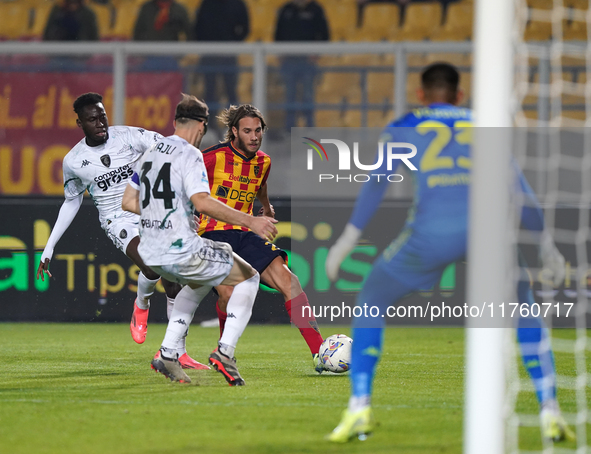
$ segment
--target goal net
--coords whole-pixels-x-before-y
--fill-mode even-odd
[[[467,393],[465,425],[465,452],[477,453],[589,452],[588,425],[587,326],[591,276],[589,272],[591,187],[591,131],[588,127],[591,91],[586,79],[587,70],[591,68],[591,56],[586,29],[591,20],[587,0],[517,0],[494,2],[482,0],[476,6],[475,72],[474,104],[478,126],[492,126],[512,130],[506,135],[511,155],[482,156],[495,150],[476,138],[473,177],[473,213],[469,265],[468,297],[472,304],[494,299],[508,304],[517,302],[516,283],[523,278],[524,269],[518,265],[518,254],[525,255],[533,288],[534,300],[526,315],[539,315],[550,330],[556,368],[557,398],[563,417],[576,434],[576,440],[555,443],[543,437],[534,386],[524,367],[515,339],[514,318],[508,317],[505,325],[493,324],[493,329],[469,329],[467,336]],[[480,178],[494,162],[507,170],[513,161],[521,168],[544,210],[545,228],[564,257],[566,277],[562,285],[554,286],[549,271],[538,263],[537,250],[539,239],[519,226],[519,216],[506,216],[514,211],[515,201],[525,203],[512,193],[510,181]],[[476,204],[485,203],[498,198],[491,213],[475,210]],[[497,255],[491,245],[474,245],[474,239],[482,241],[487,238],[496,241]],[[486,215],[492,218],[492,225],[482,222]],[[491,275],[496,266],[506,271]],[[478,359],[482,351],[490,357]],[[501,372],[491,373],[489,368],[498,368]],[[506,31],[506,41],[500,36]]]

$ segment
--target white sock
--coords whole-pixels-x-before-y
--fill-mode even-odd
[[[219,342],[218,345],[218,351],[226,356],[233,359],[235,351],[235,347]]]
[[[174,304],[174,298],[171,298],[167,296],[167,318],[169,321],[173,310]]]
[[[175,350],[179,357],[186,353],[186,337],[187,336],[183,337],[179,343],[179,348]],[[174,305],[175,299],[167,296],[167,318],[169,321],[174,307]]]
[[[237,343],[248,323],[252,313],[252,309],[259,285],[260,278],[258,272],[255,276],[242,282],[234,287],[233,292],[228,302],[227,309],[227,319],[225,325],[223,334],[219,342],[235,349]]]
[[[137,305],[140,309],[144,309],[144,310],[149,308],[149,298],[153,295],[156,285],[160,278],[153,280],[149,280],[141,271],[138,276],[137,295]]]
[[[356,412],[363,409],[371,404],[371,398],[368,394],[364,396],[358,396],[360,397],[352,396],[350,397],[348,405],[348,410],[351,412]]]
[[[178,345],[177,352],[179,355],[179,357],[186,353],[186,336],[187,338],[186,334],[179,342]],[[188,329],[187,332],[188,334]]]
[[[190,324],[193,318],[195,312],[201,301],[211,290],[211,286],[204,286],[196,289],[192,289],[188,286],[184,286],[176,297],[174,306],[162,344],[162,348],[173,349],[176,351],[181,348],[181,340],[186,336]]]

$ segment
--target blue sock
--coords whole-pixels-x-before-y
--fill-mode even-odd
[[[549,337],[548,330],[543,321],[540,317],[531,317],[527,318],[520,318],[518,322],[517,336],[522,355],[523,363],[531,378],[535,388],[538,401],[540,405],[550,400],[556,399],[556,377],[554,359]],[[530,305],[534,302],[533,295],[529,282],[520,281],[518,285],[518,292],[519,304],[526,304]]]
[[[372,388],[376,367],[382,353],[383,333],[386,318],[381,316],[386,310],[388,306],[392,304],[410,291],[410,289],[394,279],[380,268],[378,259],[358,296],[356,306],[378,306],[380,310],[378,317],[357,317],[353,318],[352,335],[353,342],[352,349],[352,358],[350,379],[352,388],[352,396],[358,398],[371,396]]]

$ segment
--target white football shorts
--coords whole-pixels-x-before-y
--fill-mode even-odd
[[[201,238],[200,244],[187,260],[177,264],[156,266],[150,265],[151,269],[169,281],[185,285],[189,284],[215,287],[219,285],[229,274],[233,266],[234,261],[232,249],[230,245],[226,243],[213,241],[205,238]]]
[[[134,237],[139,236],[139,224],[136,222],[132,222],[129,218],[113,219],[109,222],[105,229],[106,234],[111,240],[115,246],[125,254],[129,243]]]

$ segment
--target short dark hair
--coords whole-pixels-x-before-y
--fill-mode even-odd
[[[100,94],[92,92],[88,92],[90,93],[85,93],[81,95],[75,100],[73,104],[73,108],[76,114],[79,115],[81,114],[83,109],[87,106],[102,103],[103,98]]]
[[[203,121],[207,123],[209,116],[209,111],[206,103],[192,95],[181,93],[182,98],[180,102],[177,104],[175,112],[175,119],[178,124],[185,124],[192,120]]]
[[[236,138],[232,130],[233,127],[238,128],[239,122],[244,117],[258,118],[261,122],[262,131],[266,131],[266,123],[262,114],[258,108],[250,104],[244,104],[239,106],[232,105],[228,108],[223,110],[218,118],[227,128],[226,134],[224,140],[227,141],[232,141]]]
[[[460,75],[457,69],[449,63],[440,62],[429,65],[421,74],[421,82],[423,90],[443,89],[455,94],[458,90]]]

